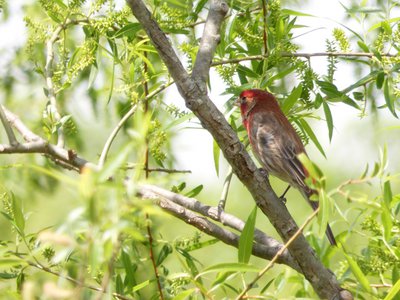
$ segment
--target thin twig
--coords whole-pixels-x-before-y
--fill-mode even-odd
[[[286,250],[297,237],[301,234],[304,229],[311,221],[317,214],[319,211],[319,206],[306,220],[299,228],[296,232],[285,244],[276,254],[273,259],[269,262],[267,266],[257,274],[256,278],[249,284],[247,286],[238,296],[236,299],[237,300],[243,299],[245,295],[256,283],[274,264],[282,253]]]
[[[130,117],[135,113],[137,108],[137,104],[136,104],[132,106],[132,107],[122,118],[114,129],[109,136],[103,148],[98,164],[99,168],[103,167],[107,157],[108,153],[115,138],[120,130]],[[151,98],[155,96],[161,92],[174,83],[174,81],[172,80],[162,85],[157,89],[147,95],[142,101],[146,101]]]
[[[364,52],[323,52],[305,53],[299,52],[297,53],[281,53],[280,56],[289,58],[296,57],[302,57],[306,58],[319,57],[329,56],[336,57],[363,57],[372,58],[376,56],[372,53]],[[255,56],[250,56],[239,58],[222,60],[214,61],[210,66],[215,66],[227,64],[235,64],[244,61],[262,60],[266,59],[269,55],[253,55]],[[395,57],[398,55],[394,54],[387,53],[380,56],[385,57]]]
[[[52,116],[56,122],[60,122],[61,116],[57,109],[56,96],[56,92],[54,88],[53,77],[53,66],[54,56],[55,56],[53,47],[55,43],[59,38],[61,31],[65,29],[65,24],[71,22],[68,18],[63,25],[62,23],[56,28],[51,37],[46,44],[46,52],[47,50],[45,69],[45,75],[47,90],[47,97],[49,98],[49,102],[48,106],[50,107],[50,112]],[[63,126],[60,125],[57,131],[58,138],[57,142],[57,146],[64,147],[65,142],[63,130]]]
[[[109,151],[113,142],[119,131],[123,126],[128,119],[135,113],[137,108],[137,104],[134,104],[130,109],[122,118],[114,129],[109,136],[104,146],[98,162],[98,167],[101,169],[103,167]]]
[[[267,43],[268,39],[267,28],[267,13],[266,0],[262,0],[263,21],[263,35],[264,51],[264,55],[268,55],[268,48]]]
[[[153,268],[156,279],[159,296],[160,300],[164,300],[164,296],[161,283],[153,250],[153,239],[150,224],[151,221],[149,216],[146,212],[145,219],[146,217],[146,224],[148,236],[149,246],[149,253],[150,259],[152,263]],[[144,161],[145,169],[145,178],[148,179],[149,175],[149,150],[150,152],[148,132],[146,133],[145,142],[145,163]],[[149,100],[148,96],[149,94],[148,83],[146,79],[144,79],[144,93],[145,97],[144,104],[144,114],[147,115],[149,108]],[[144,63],[144,76],[146,76],[148,71],[148,66],[145,60]],[[148,52],[144,51],[144,57],[147,58],[147,53]]]
[[[221,196],[220,200],[218,204],[218,209],[220,210],[224,210],[225,208],[227,198],[233,174],[233,170],[231,166],[229,166],[228,172],[225,179]]]
[[[47,267],[46,267],[41,264],[39,264],[29,261],[26,262],[31,266],[46,272],[48,273],[67,280],[71,282],[80,287],[82,287],[99,292],[103,293],[107,293],[107,291],[105,291],[101,288],[91,285],[85,285],[84,283],[69,276],[61,273],[56,272]],[[111,293],[111,294],[115,297],[119,299],[126,300],[133,300],[133,298],[127,297],[121,294],[119,294],[115,292]]]
[[[147,170],[149,173],[154,172],[159,172],[171,174],[176,173],[192,173],[192,171],[190,170],[180,170],[176,169],[158,168],[148,168]],[[143,165],[139,164],[128,163],[125,167],[125,169],[132,169],[139,168],[143,168],[144,171],[146,171],[145,167]]]
[[[18,144],[18,142],[16,138],[9,122],[3,109],[3,107],[4,106],[0,105],[0,118],[7,135],[9,142],[9,144],[13,146],[17,144]]]

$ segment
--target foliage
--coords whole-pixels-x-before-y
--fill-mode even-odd
[[[158,299],[158,280],[167,299],[235,298],[266,262],[250,256],[256,222],[256,209],[250,213],[239,243],[238,261],[226,259],[218,253],[229,251],[218,240],[199,233],[168,215],[153,202],[144,200],[137,195],[138,187],[144,181],[154,182],[172,191],[201,199],[217,199],[216,191],[203,189],[202,181],[192,186],[183,173],[148,172],[154,165],[165,171],[179,167],[180,153],[173,143],[181,128],[199,127],[196,120],[167,89],[174,83],[141,26],[123,2],[108,0],[56,0],[24,3],[24,19],[28,35],[23,46],[16,51],[0,73],[3,104],[11,109],[40,136],[55,144],[64,136],[67,146],[93,162],[97,160],[111,131],[132,107],[138,107],[133,118],[124,124],[110,151],[104,168],[98,172],[86,169],[79,175],[69,173],[45,157],[24,155],[17,158],[3,155],[1,166],[2,233],[0,237],[0,297],[9,299],[34,298],[95,298],[105,294],[122,299]],[[229,4],[231,10],[223,25],[220,42],[214,60],[219,82],[209,82],[210,90],[223,82],[226,97],[230,97],[223,108],[227,120],[245,142],[244,129],[233,101],[242,90],[251,87],[269,90],[277,96],[282,108],[306,144],[311,143],[325,156],[324,144],[313,128],[313,121],[325,122],[329,140],[333,139],[336,117],[332,112],[333,105],[351,106],[362,118],[371,115],[377,120],[382,113],[397,118],[400,102],[400,20],[396,15],[400,4],[395,1],[377,1],[371,9],[364,1],[342,9],[356,25],[338,24],[325,44],[327,52],[338,54],[327,56],[327,74],[316,72],[312,55],[297,55],[302,47],[295,42],[299,29],[303,29],[302,18],[314,17],[292,8],[292,4],[277,0],[267,1],[267,17],[263,15],[262,1],[231,0]],[[384,146],[378,162],[362,171],[357,169],[343,183],[338,183],[311,161],[304,160],[313,178],[309,184],[319,191],[321,207],[317,222],[306,233],[309,242],[326,265],[334,271],[343,287],[352,291],[357,299],[400,299],[395,293],[400,281],[400,191],[398,187],[400,170],[389,165],[387,152],[391,145]],[[146,2],[152,13],[179,53],[186,68],[191,72],[199,47],[199,32],[208,12],[208,0],[153,0]],[[302,276],[286,267],[279,267],[266,275],[251,292],[269,300],[292,296],[313,298],[315,294]],[[343,62],[351,65],[357,77],[344,88],[337,84],[337,72]],[[328,219],[342,245],[336,249],[330,248],[322,238]],[[214,144],[213,152],[217,174],[220,174],[220,150]],[[10,17],[7,1],[0,1],[3,23]],[[174,230],[186,226],[182,235],[169,233],[169,225]],[[362,55],[342,55],[353,51]],[[6,136],[2,134],[2,143],[6,145]],[[216,260],[208,254],[216,252]],[[240,207],[233,212],[240,215]]]

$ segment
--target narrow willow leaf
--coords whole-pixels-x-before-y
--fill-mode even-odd
[[[387,77],[384,82],[384,96],[386,104],[391,113],[397,118],[399,118],[398,117],[395,110],[394,103],[395,99],[393,95],[391,95],[391,92],[390,92],[392,88],[390,81]]]
[[[311,17],[315,17],[314,15],[310,14],[297,11],[289,9],[282,9],[281,12],[282,14],[287,15],[300,16]]]
[[[364,51],[367,53],[370,52],[370,51],[367,45],[363,42],[359,40],[360,41],[357,41],[358,46]]]
[[[376,85],[377,89],[381,89],[383,85],[385,77],[385,73],[383,72],[379,72],[376,77]]]
[[[186,197],[192,198],[196,196],[202,191],[203,187],[203,185],[200,185],[196,187],[190,191],[185,194]]]
[[[285,115],[286,114],[287,114],[294,105],[299,98],[300,98],[302,91],[302,85],[298,85],[297,87],[293,89],[291,93],[285,100],[281,108]]]
[[[137,35],[137,33],[142,27],[140,23],[131,23],[125,26],[124,26],[115,33],[113,37],[115,38],[119,38],[124,36],[130,38],[135,38]]]
[[[191,289],[189,289],[182,292],[178,294],[173,298],[171,299],[176,300],[182,300],[189,299],[191,298],[187,298],[197,290],[194,288]]]
[[[388,292],[388,293],[384,299],[382,300],[391,300],[398,296],[400,292],[400,278],[390,289]]]
[[[384,237],[386,241],[389,241],[391,237],[391,233],[393,226],[392,218],[391,217],[390,210],[385,206],[383,206],[381,216],[381,220],[383,225]]]
[[[147,280],[141,283],[136,285],[132,288],[132,292],[135,292],[149,285],[150,284],[150,280]]]
[[[307,122],[303,119],[299,119],[298,121],[305,132],[312,141],[323,156],[326,157],[325,153],[315,134]]]
[[[116,171],[118,169],[126,162],[128,156],[132,150],[134,145],[133,143],[129,143],[126,145],[121,149],[120,150],[116,156],[109,160],[107,162],[104,166],[104,168],[99,172],[99,176],[98,178],[100,182],[102,182],[108,180]]]
[[[202,272],[197,275],[195,279],[208,273],[223,272],[259,272],[260,268],[254,266],[249,264],[239,263],[221,263],[219,264],[213,265],[207,268]]]
[[[257,213],[257,206],[255,206],[248,217],[242,232],[240,236],[239,242],[238,255],[238,259],[239,263],[248,263],[252,253],[253,242],[255,225]]]
[[[371,26],[368,30],[368,32],[372,31],[379,28],[379,29],[381,28],[387,24],[400,21],[400,17],[396,17],[394,18],[393,18],[379,22]]]
[[[331,111],[328,104],[325,102],[323,102],[323,107],[325,115],[327,125],[328,129],[329,141],[333,140],[332,139],[333,131],[333,120],[332,116]]]
[[[391,202],[393,198],[393,196],[390,182],[388,179],[384,184],[384,202],[387,208],[390,208]]]
[[[122,263],[126,273],[125,280],[127,287],[129,288],[133,287],[133,285],[135,282],[134,269],[132,263],[128,254],[124,251],[121,252],[121,257]]]
[[[16,226],[19,232],[22,236],[24,236],[25,222],[24,216],[21,208],[19,204],[14,195],[14,194],[11,193],[12,208],[14,220]]]
[[[371,288],[369,284],[369,281],[358,265],[356,261],[350,256],[347,253],[343,252],[343,253],[347,260],[349,264],[351,270],[354,275],[363,288],[368,292],[372,292]]]

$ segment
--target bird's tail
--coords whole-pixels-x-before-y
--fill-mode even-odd
[[[337,244],[333,233],[329,224],[327,224],[326,233],[326,235],[331,245],[336,246],[337,246]],[[309,200],[309,195],[307,195],[308,202],[309,202],[314,211],[319,208],[319,202],[315,201],[313,201]]]

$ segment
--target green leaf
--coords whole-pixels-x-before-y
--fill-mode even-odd
[[[384,85],[384,96],[386,104],[392,114],[397,118],[399,118],[398,117],[395,110],[394,104],[395,98],[391,93],[392,85],[389,79],[390,78],[385,78]]]
[[[313,131],[307,122],[303,119],[299,119],[298,121],[303,129],[312,141],[323,156],[326,157],[325,153],[322,147]]]
[[[254,233],[256,219],[257,213],[257,207],[256,205],[248,217],[242,232],[240,236],[239,242],[238,255],[238,262],[241,263],[248,263],[252,253]]]
[[[20,235],[24,236],[25,222],[24,216],[21,208],[13,193],[11,193],[12,209],[13,213],[14,221]]]
[[[345,252],[343,252],[343,253],[347,260],[349,264],[351,270],[357,280],[366,291],[371,293],[372,292],[371,288],[369,284],[369,281],[358,265],[356,261],[350,256]]]
[[[361,109],[360,108],[356,102],[346,95],[347,92],[350,91],[356,87],[356,84],[353,84],[351,89],[348,88],[342,91],[339,91],[335,85],[333,83],[325,81],[317,81],[317,83],[320,87],[321,91],[326,95],[329,97],[328,101],[335,102],[342,102],[353,107],[357,109]]]
[[[114,38],[120,38],[124,36],[130,38],[134,39],[137,35],[137,33],[142,27],[140,23],[131,23],[127,25],[118,30],[114,35]]]
[[[394,299],[394,297],[398,296],[400,291],[400,280],[396,280],[398,281],[391,287],[386,296],[383,300],[389,300]]]
[[[209,267],[205,269],[204,270],[204,271],[198,274],[195,279],[208,273],[223,272],[259,272],[260,268],[254,266],[249,264],[239,263],[221,263]]]
[[[133,148],[134,144],[132,143],[128,143],[128,144],[118,151],[117,155],[111,159],[107,161],[102,170],[100,171],[98,179],[101,183],[109,179],[116,171],[118,169],[126,162],[128,156],[131,152]]]
[[[328,104],[325,102],[323,102],[323,107],[325,116],[328,129],[329,141],[333,140],[332,139],[333,131],[333,120],[332,116],[331,111]]]
[[[219,176],[219,168],[220,154],[221,152],[219,147],[216,141],[214,139],[213,141],[213,154],[215,170],[218,178]]]
[[[187,299],[190,295],[194,293],[197,290],[194,288],[190,289],[189,289],[182,292],[178,294],[173,298],[171,299],[176,300],[183,300]]]
[[[14,258],[0,258],[0,267],[2,268],[6,268],[15,267],[20,265],[24,265],[26,264],[22,259]]]
[[[300,16],[311,17],[315,17],[314,15],[301,12],[292,10],[290,9],[283,9],[282,8],[281,13],[285,15]]]
[[[165,259],[173,252],[172,246],[168,244],[164,244],[162,248],[157,256],[156,266],[160,266]]]
[[[381,89],[383,85],[385,77],[385,73],[383,72],[379,72],[376,77],[376,85],[377,89]]]
[[[150,280],[147,280],[143,282],[136,285],[132,288],[132,292],[135,292],[149,285],[150,284]]]
[[[191,198],[195,197],[196,196],[202,191],[203,187],[203,185],[200,185],[196,187],[190,191],[185,194],[186,197]]]
[[[360,41],[357,41],[358,46],[364,51],[368,53],[369,51],[370,53],[370,51],[367,45],[363,42],[359,40]]]
[[[134,266],[131,261],[129,255],[124,251],[122,251],[121,254],[121,258],[123,266],[125,270],[125,275],[126,273],[125,280],[126,284],[129,289],[133,286],[135,282],[134,273]]]
[[[395,22],[400,21],[400,17],[397,17],[393,18],[386,20],[383,21],[375,24],[368,29],[368,33],[369,32],[371,31],[379,28],[379,29],[386,26],[391,23]]]
[[[291,94],[287,97],[283,103],[281,108],[284,113],[285,114],[287,115],[290,110],[294,105],[296,102],[300,97],[302,93],[302,85],[298,85],[297,87],[292,90]]]
[[[390,208],[391,202],[393,198],[392,190],[391,189],[391,185],[389,180],[386,180],[384,184],[384,203],[387,208]]]

